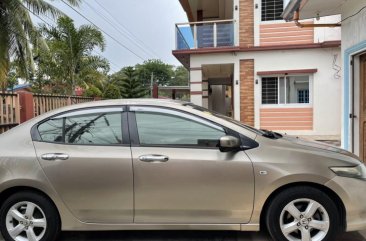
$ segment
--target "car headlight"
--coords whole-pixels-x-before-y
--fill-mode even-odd
[[[366,180],[366,166],[363,164],[361,164],[361,165],[353,167],[332,167],[330,168],[336,175],[344,177],[354,178]]]

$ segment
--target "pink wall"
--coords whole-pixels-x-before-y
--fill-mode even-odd
[[[294,44],[310,44],[314,43],[314,28],[301,28],[297,27],[294,23],[273,23],[269,24],[260,24],[260,45],[263,46],[291,45]],[[303,22],[309,24],[313,23],[313,21]]]
[[[260,128],[263,129],[283,131],[290,130],[313,130],[313,108],[262,108],[260,111]]]

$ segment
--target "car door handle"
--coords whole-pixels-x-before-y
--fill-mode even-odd
[[[61,160],[67,160],[69,157],[69,155],[60,153],[46,153],[48,154],[44,154],[40,157],[44,160],[50,161]]]
[[[150,155],[144,155],[139,157],[139,160],[144,162],[155,163],[166,162],[170,159],[169,158],[168,156],[160,155],[148,154]]]

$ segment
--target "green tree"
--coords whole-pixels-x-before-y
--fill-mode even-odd
[[[20,84],[19,83],[18,79],[19,77],[17,73],[17,67],[15,63],[11,63],[11,65],[7,78],[7,89],[13,89],[16,85]],[[5,91],[4,89],[3,91]]]
[[[121,93],[120,89],[117,85],[113,84],[109,84],[106,88],[103,95],[103,98],[108,99],[117,99],[121,98]]]
[[[103,94],[101,90],[95,86],[91,86],[86,90],[84,95],[88,97],[102,97]]]
[[[158,82],[160,86],[161,85],[167,85],[173,76],[174,72],[173,70],[173,66],[166,64],[160,60],[148,60],[143,63],[144,64],[137,65],[135,66],[137,75],[138,77],[142,82],[145,86],[150,86],[151,82],[151,78],[153,77],[154,82]]]
[[[34,71],[34,66],[32,46],[39,46],[43,48],[47,48],[41,36],[34,25],[30,16],[30,11],[36,15],[46,15],[55,18],[64,14],[46,0],[1,0],[0,3],[0,81],[0,86],[4,89],[6,88],[10,66],[10,61],[15,60],[18,62],[21,69],[20,73],[27,74]],[[77,6],[81,0],[65,0],[74,6]],[[29,78],[29,76],[24,76],[22,77]]]
[[[92,82],[95,76],[106,75],[109,70],[109,63],[106,59],[96,55],[93,55],[93,51],[98,48],[103,52],[105,47],[105,40],[102,33],[96,27],[89,25],[83,25],[78,28],[75,27],[73,20],[67,17],[60,17],[57,22],[57,27],[48,28],[45,24],[42,27],[42,31],[45,37],[50,50],[47,52],[40,52],[39,77],[44,76],[48,76],[60,86],[60,91],[64,91],[64,94],[73,94],[76,86],[80,86],[87,87],[90,82]]]
[[[135,68],[130,66],[131,67],[126,67],[124,68],[120,71],[111,76],[111,81],[120,87],[121,98],[140,98],[145,97],[148,93],[148,88],[144,86],[143,85],[138,76],[137,72]]]
[[[170,82],[169,83],[170,86],[188,86],[189,84],[189,73],[187,69],[183,66],[178,66],[174,71],[174,75]]]

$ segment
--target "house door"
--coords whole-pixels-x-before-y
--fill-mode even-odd
[[[366,161],[366,54],[365,54],[360,57],[360,157],[362,160]]]

